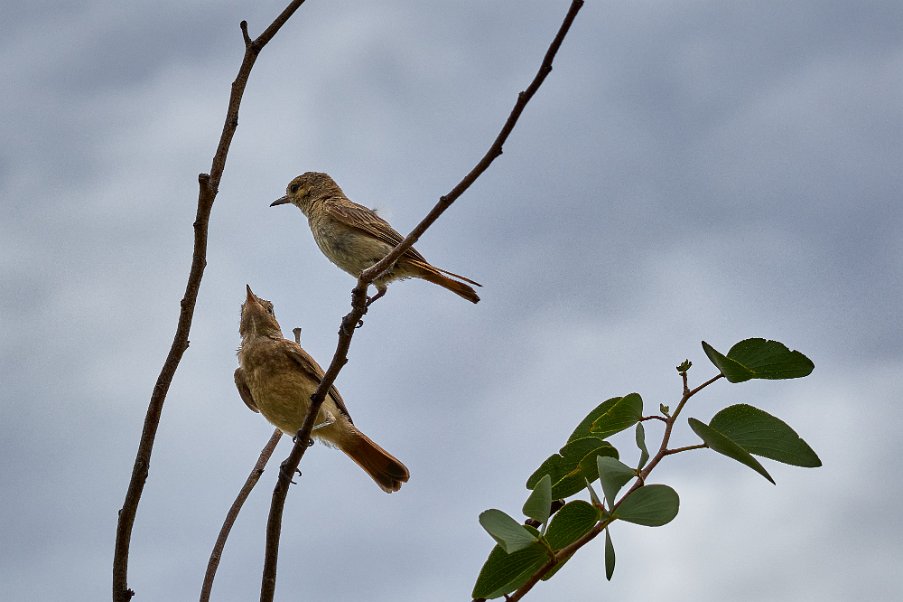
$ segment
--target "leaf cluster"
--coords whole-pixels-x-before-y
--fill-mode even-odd
[[[676,421],[690,398],[722,377],[733,384],[753,379],[780,380],[807,376],[815,367],[807,357],[777,342],[756,338],[739,342],[723,355],[706,342],[702,343],[704,352],[720,373],[692,390],[687,387],[687,374],[692,365],[687,359],[676,368],[683,381],[683,394],[672,413],[666,404],[659,404],[660,415],[644,416],[644,403],[638,392],[608,399],[586,414],[557,453],[551,455],[527,478],[526,487],[531,491],[521,511],[527,519],[524,524],[497,508],[484,511],[478,521],[496,542],[481,570],[472,593],[474,598],[487,599],[502,597],[516,601],[540,580],[549,580],[577,550],[604,531],[605,535],[605,575],[611,580],[616,562],[610,527],[616,520],[651,527],[664,526],[676,517],[680,503],[678,493],[669,485],[645,483],[650,473],[665,456],[705,447],[748,466],[773,483],[773,479],[754,455],[803,468],[821,466],[818,456],[790,426],[771,414],[747,404],[734,404],[719,411],[708,423],[689,417],[689,426],[702,442],[681,449],[667,448]],[[620,451],[608,439],[633,427],[639,458],[634,466],[623,463]],[[653,420],[665,423],[661,443],[654,457],[648,451],[644,422]],[[566,499],[585,491],[590,499]],[[597,482],[603,495],[601,499],[593,488]]]

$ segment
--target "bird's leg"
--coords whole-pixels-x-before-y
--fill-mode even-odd
[[[323,428],[327,427],[335,423],[336,420],[333,414],[327,411],[328,412],[324,412],[325,418],[321,423],[315,424],[312,428],[312,432],[317,430]]]
[[[374,284],[377,289],[377,294],[371,297],[368,297],[366,305],[368,306],[378,299],[385,295],[387,291],[387,285],[383,284]]]

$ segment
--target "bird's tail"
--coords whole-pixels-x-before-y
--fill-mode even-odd
[[[408,469],[397,459],[374,442],[361,432],[356,431],[354,436],[349,438],[342,442],[341,449],[353,460],[388,494],[399,490],[403,483],[408,482],[410,475]]]
[[[483,286],[478,283],[470,279],[436,267],[428,263],[417,261],[409,262],[418,269],[419,277],[423,279],[443,287],[455,293],[465,299],[473,303],[478,303],[480,299],[475,290],[464,282],[479,286]]]

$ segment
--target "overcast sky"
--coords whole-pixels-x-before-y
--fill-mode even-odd
[[[476,306],[424,281],[396,282],[368,314],[337,383],[359,427],[410,467],[411,479],[398,494],[385,495],[343,454],[319,445],[309,451],[285,511],[277,599],[466,601],[492,542],[476,520],[487,507],[520,513],[527,478],[600,400],[637,390],[650,413],[680,396],[675,365],[689,357],[696,384],[715,374],[699,346],[704,339],[723,351],[748,336],[777,339],[811,357],[816,371],[805,380],[715,385],[690,403],[686,415],[706,420],[725,405],[748,402],[786,420],[816,449],[825,466],[814,471],[765,462],[778,485],[711,451],[669,457],[652,475],[680,492],[682,509],[674,522],[658,529],[618,524],[612,530],[619,561],[613,582],[604,582],[602,541],[595,541],[527,598],[536,602],[583,599],[708,601],[895,600],[903,598],[899,510],[903,375],[900,305],[903,287],[903,4],[898,1],[589,2],[578,17],[546,81],[493,166],[417,244],[431,262],[484,283]],[[0,580],[5,600],[109,600],[116,513],[124,497],[149,396],[172,338],[190,263],[198,172],[208,171],[243,48],[238,23],[245,18],[256,36],[283,7],[283,2],[88,2],[5,2],[0,85],[0,355],[0,463]],[[306,3],[263,52],[253,72],[211,222],[207,267],[187,351],[169,393],[132,539],[129,583],[141,601],[195,599],[222,517],[273,429],[241,403],[232,381],[244,284],[273,301],[284,330],[302,326],[304,347],[325,366],[354,281],[319,254],[300,211],[269,205],[299,172],[327,171],[355,201],[374,207],[404,233],[479,160],[535,71],[566,10],[568,1],[422,2],[356,0]],[[289,452],[285,440],[234,527],[213,592],[218,602],[257,599],[266,519],[277,463]],[[683,418],[674,443],[695,442]],[[615,441],[633,459],[630,436]]]

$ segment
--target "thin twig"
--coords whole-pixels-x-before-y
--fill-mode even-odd
[[[224,546],[232,527],[243,504],[258,481],[278,442],[282,435],[280,430],[276,429],[270,439],[261,452],[256,464],[229,511],[220,532],[209,560],[199,602],[208,602],[211,595],[212,585]],[[302,327],[296,327],[292,330],[296,344],[300,344]]]
[[[442,196],[425,218],[383,259],[362,272],[352,293],[351,311],[343,318],[339,331],[337,347],[330,364],[317,390],[311,397],[311,405],[302,427],[297,433],[293,449],[282,465],[281,471],[274,490],[267,527],[267,539],[260,602],[272,602],[275,592],[276,574],[282,515],[291,477],[296,470],[306,450],[315,418],[326,395],[342,368],[348,362],[347,353],[354,333],[362,318],[367,312],[367,301],[366,292],[369,285],[392,265],[407,249],[411,247],[451,204],[465,192],[502,152],[502,147],[516,124],[526,105],[536,92],[552,69],[552,62],[578,12],[583,4],[583,0],[572,0],[568,13],[546,53],[538,72],[526,90],[519,93],[515,105],[490,148],[470,172],[447,194]]]
[[[697,449],[703,449],[709,447],[705,442],[700,444],[690,445],[681,447],[668,449],[664,451],[663,456],[671,455]]]
[[[649,415],[651,416],[647,416],[640,418],[640,421],[658,420],[663,422],[667,422],[667,419],[665,417],[656,415]]]
[[[209,601],[216,572],[218,568],[224,547],[231,530],[244,503],[260,478],[282,435],[281,431],[276,429],[260,453],[257,461],[229,510],[220,531],[210,556],[201,591],[199,602],[205,602]]]
[[[503,151],[503,146],[527,104],[534,95],[552,69],[552,62],[577,14],[583,5],[583,0],[572,0],[568,13],[547,51],[536,75],[526,90],[519,93],[515,105],[497,137],[483,157],[467,175],[447,194],[441,197],[439,201],[421,222],[387,256],[360,274],[358,286],[366,286],[391,268],[392,264],[409,248],[418,241],[420,237],[456,199],[461,196]]]
[[[210,172],[200,174],[197,212],[194,224],[194,243],[191,266],[172,345],[159,374],[151,395],[138,448],[124,502],[118,517],[113,561],[112,598],[114,602],[128,602],[135,593],[128,586],[128,565],[130,541],[139,502],[147,479],[154,442],[166,396],[181,359],[188,347],[190,330],[202,278],[205,269],[209,218],[225,165],[231,143],[237,128],[240,103],[252,68],[262,48],[305,0],[293,0],[259,38],[250,42],[247,33],[247,24],[243,22],[242,31],[245,42],[245,53],[236,78],[232,84],[224,127],[212,161]]]

